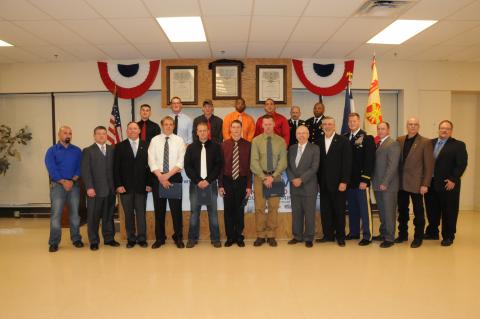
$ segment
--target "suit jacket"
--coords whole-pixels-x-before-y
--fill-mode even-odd
[[[461,184],[461,178],[467,166],[468,156],[465,143],[450,137],[446,142],[435,160],[433,176],[434,176],[432,181],[435,191],[439,192],[446,191],[444,187],[445,185],[445,179],[448,179],[455,183],[455,187],[452,191],[459,191]],[[434,148],[437,142],[438,138],[436,138],[431,140],[432,148]]]
[[[219,144],[223,143],[223,135],[222,130],[223,120],[220,118],[214,115],[212,115],[210,119],[210,130],[211,140]],[[198,141],[198,137],[196,133],[196,127],[199,122],[207,122],[206,116],[202,115],[197,117],[196,117],[193,122],[193,129],[192,133],[193,141]]]
[[[96,196],[103,197],[114,194],[113,163],[114,165],[114,148],[110,145],[106,145],[106,156],[104,156],[98,146],[95,143],[90,146],[85,148],[83,152],[81,168],[81,173],[86,189],[95,188]]]
[[[318,178],[321,191],[322,188],[332,192],[337,190],[340,183],[348,183],[350,182],[352,162],[351,147],[349,142],[345,137],[335,133],[327,155],[325,145],[325,138],[319,138],[320,156],[320,162],[318,174]]]
[[[290,130],[290,133],[289,146],[299,143],[298,142],[296,138],[296,128],[301,125],[305,125],[305,121],[304,121],[300,119],[298,121],[298,126],[295,127],[294,125],[294,121],[291,119],[289,119],[288,122]]]
[[[377,149],[375,155],[375,167],[372,179],[372,185],[375,191],[380,191],[379,185],[383,185],[387,187],[387,192],[398,192],[399,184],[399,177],[398,166],[400,159],[400,155],[401,151],[399,143],[390,137],[388,137]]]
[[[146,185],[151,186],[151,174],[148,165],[148,148],[146,142],[139,140],[139,143],[136,156],[135,157],[129,139],[126,139],[117,145],[116,144],[114,158],[114,180],[115,188],[122,186],[125,188],[127,193],[139,193],[141,194],[146,193]]]
[[[321,138],[323,138],[324,133],[322,128],[321,125],[324,117],[323,114],[320,118],[320,119],[319,123],[315,124],[314,123],[315,118],[313,117],[310,118],[305,121],[305,125],[309,130],[309,141],[318,145]]]
[[[417,134],[410,150],[404,162],[403,159],[403,154],[404,146],[407,135],[396,138],[401,147],[401,153],[399,166],[400,176],[400,189],[412,193],[420,193],[420,186],[430,186],[434,162],[432,145],[430,140]]]
[[[184,168],[186,174],[193,184],[197,184],[203,180],[200,175],[201,173],[201,155],[202,145],[198,140],[187,146],[184,161]],[[223,158],[220,145],[212,141],[207,141],[205,144],[206,153],[207,175],[205,179],[207,181],[211,184],[219,177],[223,164]]]
[[[363,130],[360,129],[350,142],[350,132],[343,135],[349,140],[352,150],[352,165],[351,178],[349,188],[358,188],[360,183],[363,182],[369,185],[373,172],[375,160],[375,148],[376,148],[373,136],[369,135]]]
[[[145,122],[141,120],[142,121],[137,122],[140,128],[141,131],[142,129],[144,124],[147,123],[146,136],[146,140],[147,148],[150,143],[151,139],[157,135],[158,135],[161,133],[160,126],[156,123],[150,120],[145,121]]]
[[[317,176],[320,160],[320,151],[317,145],[312,143],[307,142],[297,168],[295,162],[298,149],[298,144],[290,146],[288,152],[288,159],[287,174],[289,181],[291,181],[296,178],[301,178],[302,182],[301,187],[295,187],[290,183],[290,192],[292,196],[316,196],[317,194],[318,183]]]

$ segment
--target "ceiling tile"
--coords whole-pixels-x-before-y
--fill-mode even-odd
[[[247,42],[209,42],[212,49],[213,57],[218,59],[223,58],[244,58],[246,55]],[[223,49],[224,53],[221,52]]]
[[[13,60],[17,62],[44,62],[47,61],[43,58],[39,56],[26,51],[25,50],[18,47],[1,47],[0,50],[0,55],[4,56]]]
[[[89,44],[84,44],[78,45],[72,44],[74,45],[63,45],[59,47],[74,55],[80,59],[84,61],[90,61],[94,60],[96,61],[105,60],[109,60],[110,58],[106,53],[100,50],[94,46]]]
[[[281,53],[280,57],[285,58],[309,58],[313,57],[315,52],[324,44],[320,42],[295,42],[289,41]]]
[[[206,35],[209,42],[230,42],[235,41],[244,42],[248,40],[248,35],[250,23],[250,17],[246,16],[210,16],[205,18],[204,19],[204,23]]]
[[[480,19],[480,1],[477,1],[470,4],[459,10],[453,14],[447,17],[448,20],[470,20],[479,21]]]
[[[468,4],[471,0],[421,0],[416,4],[405,13],[400,16],[400,19],[427,19],[439,20],[445,18],[445,17]]]
[[[164,0],[160,1],[156,0],[142,0],[148,8],[151,14],[155,17],[177,17],[196,16],[200,16],[201,12],[197,0]]]
[[[46,45],[47,42],[26,31],[14,24],[10,22],[6,21],[0,21],[0,39],[1,39],[10,43],[17,46],[26,45]]]
[[[479,24],[478,22],[466,21],[447,21],[443,20],[445,21],[440,21],[428,29],[424,31],[412,38],[406,41],[409,42],[418,43],[437,44],[450,39],[460,34],[473,28]]]
[[[113,59],[144,59],[143,55],[134,47],[131,45],[126,43],[124,44],[107,44],[97,45],[98,48],[106,53]]]
[[[24,0],[0,0],[0,16],[7,20],[41,20],[50,19],[50,17],[46,14],[28,2]]]
[[[206,42],[199,43],[171,43],[177,53],[179,54],[180,58],[210,58],[211,54],[209,46]]]
[[[454,37],[444,42],[442,42],[442,44],[447,45],[461,45],[465,46],[472,45],[479,43],[480,43],[480,26],[475,28],[468,31],[462,32]]]
[[[124,43],[125,39],[104,19],[93,19],[91,20],[62,20],[61,22],[67,27],[80,35],[91,43],[96,44],[117,44]]]
[[[79,59],[75,56],[57,47],[53,46],[26,46],[21,48],[25,50],[41,57],[50,62],[65,62],[78,61]]]
[[[142,43],[135,45],[138,50],[148,59],[174,59],[179,58],[177,54],[172,48],[169,44],[149,43]]]
[[[11,63],[15,63],[16,61],[4,56],[0,55],[0,63],[2,64]]]
[[[140,0],[84,0],[100,14],[104,17],[109,18],[134,18],[151,17],[150,13]]]
[[[477,45],[473,46],[472,46],[453,53],[447,58],[451,61],[474,61],[480,59],[480,44]]]
[[[412,57],[411,58],[415,60],[432,60],[436,61],[443,60],[448,60],[449,56],[455,53],[460,52],[465,49],[463,47],[455,46],[450,46],[438,45],[432,47],[421,53]]]
[[[304,16],[330,17],[350,17],[366,0],[345,0],[341,1],[341,3],[337,0],[311,0],[304,13]]]
[[[100,17],[87,3],[82,0],[29,0],[29,2],[56,19],[85,19],[98,18]]]
[[[265,16],[284,16],[297,17],[301,15],[305,7],[309,0],[297,0],[293,1],[289,0],[256,0],[254,3],[254,15]]]
[[[286,44],[283,42],[251,42],[248,44],[247,57],[250,58],[275,58],[279,56],[283,47]]]
[[[333,36],[329,41],[338,42],[347,42],[351,41],[360,42],[366,42],[379,32],[392,23],[395,19],[378,18],[374,19],[366,18],[352,18],[347,20],[345,24],[341,26],[337,32]]]
[[[57,21],[51,20],[49,21],[15,21],[15,24],[50,43],[60,44],[64,44],[85,43],[83,39],[73,32],[69,30]]]
[[[276,17],[254,16],[252,20],[252,24],[250,32],[250,41],[257,42],[265,41],[272,42],[285,42],[288,38],[292,31],[294,26],[298,19],[299,18],[293,17]]]
[[[147,43],[168,44],[169,42],[167,38],[154,18],[140,18],[136,19],[112,19],[108,20],[119,33],[123,35],[126,39],[132,43]]]
[[[366,58],[371,58],[374,54],[374,52],[376,56],[381,56],[387,52],[388,51],[392,49],[392,45],[370,44],[363,44],[348,55],[349,58],[359,59]]]
[[[316,42],[314,41],[322,42],[328,40],[337,29],[345,22],[346,18],[334,18],[306,17],[301,17],[290,39],[291,41],[304,42]]]
[[[323,45],[315,55],[318,58],[343,58],[347,56],[351,52],[358,47],[364,43],[360,42],[335,42],[329,41]]]
[[[251,13],[253,0],[229,0],[227,1],[223,0],[200,0],[200,4],[202,12],[204,16],[237,16],[250,15]]]
[[[433,45],[426,43],[413,43],[408,41],[398,46],[396,45],[389,50],[382,54],[382,57],[402,60],[411,59],[409,58],[414,57],[425,51]]]

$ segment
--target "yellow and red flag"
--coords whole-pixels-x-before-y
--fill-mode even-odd
[[[367,134],[377,137],[377,124],[382,123],[382,116],[380,98],[378,76],[377,72],[375,56],[374,56],[371,64],[372,72],[371,82],[369,92],[367,105],[365,111],[364,128]]]

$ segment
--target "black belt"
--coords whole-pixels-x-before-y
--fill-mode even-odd
[[[274,175],[272,174],[276,171],[264,171],[262,172],[266,175]]]

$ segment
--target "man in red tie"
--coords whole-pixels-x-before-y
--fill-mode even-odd
[[[198,137],[195,129],[200,122],[206,122],[208,126],[209,132],[208,139],[216,143],[221,144],[223,140],[222,127],[223,123],[222,119],[214,115],[214,108],[212,100],[206,99],[203,103],[202,110],[203,114],[195,118],[193,122],[193,127],[192,136],[194,141],[198,141]]]
[[[290,127],[286,118],[282,115],[276,112],[276,107],[273,99],[268,98],[265,102],[264,108],[266,115],[272,116],[274,123],[274,133],[278,135],[284,139],[287,147],[289,146],[290,136]],[[257,136],[263,133],[263,116],[257,119],[256,125],[255,136]]]
[[[141,131],[140,136],[141,140],[146,142],[147,148],[150,143],[151,139],[155,136],[160,134],[161,132],[159,125],[149,119],[151,114],[151,107],[147,104],[143,104],[140,108],[140,112],[141,120],[137,123],[139,126]]]

